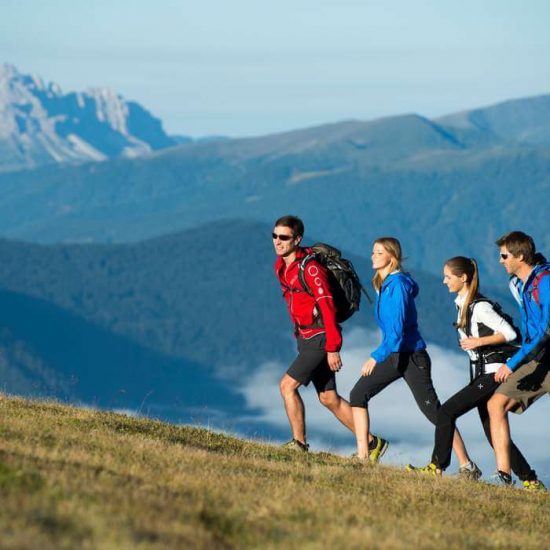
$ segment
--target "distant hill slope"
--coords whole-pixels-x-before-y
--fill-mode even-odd
[[[425,478],[383,466],[369,467],[326,453],[299,454],[270,445],[230,437],[204,430],[55,405],[0,397],[1,430],[0,447],[0,487],[2,494],[0,533],[3,548],[140,548],[144,549],[219,548],[444,548],[482,547],[545,548],[550,527],[550,500],[546,494],[530,494],[519,490],[457,480]]]
[[[203,415],[214,416],[222,411],[228,414],[245,409],[243,399],[216,378],[208,365],[199,365],[180,358],[169,357],[91,323],[50,303],[27,296],[0,290],[0,390],[27,396],[44,396],[111,409],[127,409],[182,422],[200,422]]]
[[[273,271],[274,256],[269,225],[236,220],[226,220],[202,226],[196,229],[138,243],[119,245],[60,245],[46,246],[6,241],[0,242],[0,286],[7,290],[48,302],[96,325],[172,357],[186,358],[203,364],[252,365],[275,358],[289,359],[291,326]],[[453,303],[439,278],[416,270],[412,273],[421,285],[420,301],[421,323],[427,338],[437,343],[455,345],[455,335],[452,327]],[[360,325],[374,327],[372,308],[365,299],[361,311],[344,326]],[[367,287],[371,274],[370,261],[349,254]],[[449,319],[447,325],[442,325],[437,319]]]
[[[291,322],[274,276],[271,226],[239,220],[227,220],[205,225],[199,228],[138,243],[118,245],[40,245],[0,240],[0,389],[25,395],[52,396],[110,407],[139,409],[168,418],[184,418],[193,407],[207,407],[209,416],[219,410],[230,417],[244,403],[237,393],[243,382],[265,362],[289,363],[294,354]],[[457,344],[453,327],[454,305],[440,278],[414,269],[413,274],[420,284],[419,319],[422,333],[428,341],[452,348]],[[344,340],[352,327],[374,328],[372,308],[365,300],[359,313],[344,325]],[[371,272],[369,261],[354,255],[350,256],[367,287]],[[499,293],[490,292],[513,312],[515,308]]]
[[[170,357],[186,358],[207,365],[225,364],[231,366],[265,361],[289,353],[278,349],[290,349],[290,322],[273,273],[274,256],[269,226],[244,221],[226,221],[206,225],[198,229],[137,243],[121,245],[59,245],[47,246],[5,241],[0,242],[0,286],[4,289],[44,300],[111,332],[129,338]]]
[[[55,162],[102,160],[115,157],[133,157],[176,144],[163,130],[161,122],[136,102],[128,102],[107,88],[97,88],[84,92],[64,94],[57,85],[51,83],[47,85],[39,77],[21,74],[14,66],[0,63],[0,171],[26,168]]]
[[[304,217],[309,232],[319,238],[344,243],[347,249],[366,257],[373,238],[382,234],[398,235],[403,241],[412,266],[437,274],[448,255],[464,254],[479,257],[483,274],[500,274],[493,241],[503,232],[519,227],[533,234],[542,250],[550,249],[550,234],[547,229],[547,206],[550,202],[550,148],[528,136],[542,136],[550,124],[547,109],[547,95],[433,121],[412,114],[366,122],[352,121],[258,138],[189,144],[159,152],[145,158],[89,164],[77,167],[49,166],[33,171],[0,175],[0,235],[43,242],[76,241],[133,241],[194,227],[223,218],[253,219],[269,224],[282,213],[293,212]],[[484,115],[485,125],[472,123]]]
[[[436,122],[448,128],[466,142],[478,142],[483,139],[487,141],[500,141],[510,143],[514,142],[526,145],[536,145],[550,147],[550,95],[511,100],[489,107],[466,111],[437,119]]]

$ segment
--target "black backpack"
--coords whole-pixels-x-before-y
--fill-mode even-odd
[[[359,309],[362,291],[371,304],[372,300],[362,285],[358,276],[351,262],[341,256],[341,251],[325,243],[317,243],[305,249],[307,253],[300,263],[299,272],[299,280],[304,290],[313,297],[313,292],[306,283],[304,273],[307,265],[311,260],[315,260],[326,269],[327,274],[336,309],[336,321],[340,323],[348,319]]]
[[[503,311],[502,307],[498,303],[491,300],[482,295],[480,295],[470,303],[468,310],[468,317],[466,326],[464,331],[468,337],[472,337],[472,332],[471,321],[475,304],[482,302],[486,302],[490,304],[494,311],[511,325],[517,335],[514,341],[491,346],[484,346],[474,350],[478,358],[476,362],[474,371],[470,371],[471,381],[485,373],[485,365],[492,363],[506,363],[510,357],[516,353],[521,343],[521,334],[519,330],[515,325],[511,316]],[[490,335],[494,333],[491,329],[482,323],[478,323],[478,329],[480,337]]]
[[[508,323],[514,330],[516,334],[516,340],[507,344],[513,346],[521,343],[522,339],[521,331],[519,329],[515,324],[513,318],[503,310],[502,306],[497,302],[493,301],[482,295],[480,295],[470,303],[469,308],[467,321],[465,329],[467,336],[472,336],[471,325],[471,318],[475,304],[482,302],[486,302],[490,304],[494,311]],[[491,331],[486,334],[489,334]]]

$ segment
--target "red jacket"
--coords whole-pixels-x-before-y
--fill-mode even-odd
[[[275,263],[275,273],[281,285],[284,298],[287,304],[291,319],[297,327],[297,334],[306,339],[322,333],[326,333],[326,352],[335,352],[341,350],[342,340],[340,329],[336,321],[336,311],[325,268],[314,260],[309,261],[304,273],[306,282],[314,295],[313,297],[303,289],[299,279],[299,264],[307,252],[304,248],[298,248],[295,261],[288,266],[280,256]],[[324,326],[313,328],[299,328],[298,325],[306,326],[314,323],[316,312],[320,312]]]

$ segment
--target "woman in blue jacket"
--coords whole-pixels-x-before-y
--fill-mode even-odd
[[[397,239],[389,237],[378,238],[374,243],[372,254],[372,266],[375,271],[372,284],[377,292],[375,308],[375,319],[382,333],[382,341],[362,367],[361,377],[351,391],[350,398],[353,413],[357,443],[357,456],[361,459],[369,459],[375,463],[388,447],[388,442],[375,437],[373,443],[378,446],[369,449],[368,437],[370,421],[368,411],[368,401],[397,379],[404,378],[411,390],[419,408],[432,424],[436,423],[438,411],[440,404],[431,379],[431,362],[417,324],[417,313],[414,300],[418,293],[418,286],[409,274],[402,271],[401,264],[402,258],[401,245]],[[476,466],[470,461],[458,430],[456,430],[453,447],[460,463],[460,472],[465,475]]]

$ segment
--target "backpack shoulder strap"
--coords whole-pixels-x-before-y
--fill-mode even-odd
[[[312,295],[306,283],[303,275],[303,271],[305,268],[305,263],[314,255],[307,248],[308,253],[300,262],[298,270],[298,279],[300,283],[301,288],[292,287],[279,279],[280,284],[284,291],[293,293],[297,293],[306,292]]]
[[[468,310],[466,322],[466,326],[464,327],[464,331],[468,337],[472,337],[472,332],[471,328],[472,322],[473,312],[475,305],[479,303],[486,302],[490,304],[494,309],[494,303],[483,295],[479,295],[468,305]]]
[[[477,303],[485,302],[489,304],[495,313],[497,314],[509,324],[516,333],[516,340],[521,341],[521,332],[515,324],[513,318],[506,312],[503,309],[499,302],[494,301],[480,294],[480,297],[472,302],[471,306]]]
[[[541,279],[546,276],[550,275],[550,269],[544,269],[538,273],[533,280],[532,285],[532,294],[536,304],[540,307],[540,294],[539,287]]]
[[[316,253],[310,250],[306,256],[300,261],[298,276],[299,274],[299,280],[302,287],[305,292],[312,296],[314,295],[312,291],[307,284],[305,277],[305,270],[308,263],[316,258]]]

